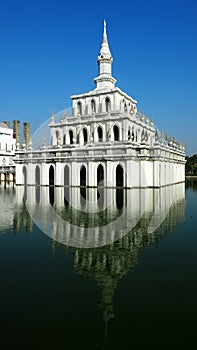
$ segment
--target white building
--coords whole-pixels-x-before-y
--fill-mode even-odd
[[[56,121],[53,113],[50,122],[51,145],[37,150],[30,149],[17,151],[16,168],[16,183],[32,185],[38,184],[42,185],[71,186],[87,186],[94,187],[100,184],[109,187],[123,186],[128,188],[139,187],[158,187],[181,182],[185,180],[185,157],[184,146],[173,139],[165,136],[156,129],[152,120],[137,111],[137,101],[115,86],[116,80],[112,75],[112,65],[113,59],[111,55],[106,32],[106,24],[104,21],[104,30],[101,48],[97,61],[99,70],[98,76],[94,80],[96,86],[94,90],[83,94],[72,96],[72,113],[68,116],[65,112],[60,121]]]
[[[14,161],[16,144],[16,140],[13,136],[13,129],[9,128],[9,127],[6,123],[0,122],[0,181],[9,180],[13,180],[15,172],[15,165]]]

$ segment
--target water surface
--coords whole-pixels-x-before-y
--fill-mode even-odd
[[[197,196],[197,181],[193,179],[184,184],[159,189],[111,190],[79,189],[44,188],[0,186],[0,249],[1,283],[0,293],[1,307],[1,331],[0,344],[2,349],[13,349],[17,347],[27,349],[129,349],[160,348],[178,349],[182,346],[189,349],[194,348],[197,324],[197,273],[197,238],[196,234],[197,220],[196,210]]]

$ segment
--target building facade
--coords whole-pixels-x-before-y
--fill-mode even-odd
[[[185,157],[184,146],[156,129],[152,120],[137,111],[137,101],[115,86],[116,80],[112,75],[112,66],[113,60],[110,50],[106,30],[106,25],[104,21],[104,32],[100,52],[97,59],[98,65],[98,75],[94,80],[96,86],[94,90],[86,93],[72,96],[72,112],[69,116],[65,109],[60,120],[56,120],[56,116],[52,113],[49,125],[50,129],[50,145],[43,144],[40,149],[34,150],[30,145],[17,150],[16,161],[16,184],[38,185],[73,186],[84,186],[95,187],[99,185],[110,187],[124,187],[128,188],[139,187],[159,187],[176,183],[183,182],[185,178]]]
[[[14,130],[9,127],[9,123],[1,122],[0,123],[0,181],[12,181],[14,180],[15,172],[15,162],[14,162],[16,143],[16,139],[14,138],[13,131]]]

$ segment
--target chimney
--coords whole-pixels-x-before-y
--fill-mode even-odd
[[[16,139],[16,143],[19,143],[20,145],[20,121],[18,120],[13,120],[13,132],[14,136]]]
[[[29,146],[30,138],[30,123],[26,122],[24,123],[23,124],[23,128],[24,138],[24,142],[27,148]]]

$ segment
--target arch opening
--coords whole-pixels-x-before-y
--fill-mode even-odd
[[[80,170],[80,186],[86,186],[86,167],[84,166],[82,166]]]
[[[105,106],[106,112],[109,112],[111,109],[111,103],[109,98],[107,97],[106,96],[105,102]]]
[[[40,185],[40,168],[37,164],[35,171],[35,185]]]
[[[119,141],[119,127],[116,125],[114,125],[113,128],[114,137],[114,141]]]
[[[97,186],[103,186],[104,182],[104,169],[102,165],[100,163],[97,168]]]
[[[64,186],[69,186],[70,181],[69,180],[69,166],[67,165],[65,165],[64,170]]]
[[[124,182],[123,179],[124,181],[123,174],[123,169],[121,165],[117,165],[116,170],[116,187],[122,187],[124,186]]]
[[[86,145],[88,140],[88,136],[87,129],[85,128],[83,128],[83,135],[84,145]]]
[[[50,186],[54,186],[54,167],[51,165],[49,169],[49,184]]]
[[[92,113],[95,113],[96,111],[96,105],[95,100],[91,100],[91,107]]]
[[[97,130],[98,134],[98,141],[101,142],[103,141],[103,129],[99,126]]]
[[[82,112],[82,105],[80,101],[77,103],[77,108],[78,114],[80,114],[81,116]]]
[[[69,130],[69,136],[70,144],[73,144],[73,131],[71,130]]]

